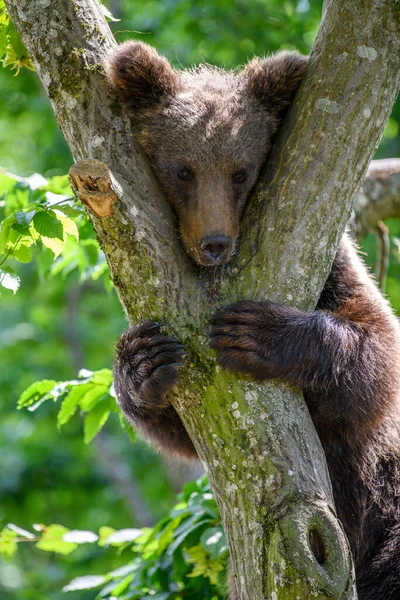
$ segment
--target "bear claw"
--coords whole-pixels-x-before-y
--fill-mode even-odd
[[[139,406],[148,405],[154,407],[166,406],[168,402],[166,395],[176,382],[178,375],[178,369],[184,365],[183,358],[185,354],[184,345],[177,339],[158,333],[163,324],[148,321],[142,324],[130,327],[121,337],[117,346],[117,355],[114,367],[115,384],[120,402],[129,402]]]

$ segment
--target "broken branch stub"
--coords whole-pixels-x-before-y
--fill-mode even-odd
[[[122,195],[122,190],[112,175],[108,167],[103,162],[96,160],[84,160],[76,162],[70,169],[69,174],[70,180],[75,194],[91,211],[101,218],[112,216],[113,212],[113,205]]]

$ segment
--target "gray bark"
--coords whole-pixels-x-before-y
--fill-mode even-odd
[[[243,222],[240,254],[220,278],[196,268],[183,253],[176,238],[174,220],[142,155],[134,143],[103,77],[103,63],[114,42],[95,0],[5,0],[30,53],[55,110],[56,117],[76,160],[93,159],[104,162],[78,164],[71,174],[82,199],[90,200],[92,220],[108,261],[116,288],[130,320],[161,319],[185,342],[191,354],[173,402],[195,444],[211,482],[227,533],[241,600],[291,600],[295,598],[343,599],[355,598],[352,563],[347,541],[335,516],[332,494],[323,452],[301,395],[282,385],[262,385],[242,380],[215,368],[214,358],[207,348],[206,321],[216,306],[240,298],[268,298],[309,310],[315,306],[365,172],[378,144],[400,83],[400,16],[393,0],[326,0],[323,17],[311,57],[308,73],[282,129]],[[328,558],[323,567],[318,564],[310,546],[310,530],[323,539]]]
[[[353,217],[354,221],[353,228],[358,241],[369,232],[375,231],[377,222],[396,217],[400,217],[400,158],[373,160],[372,161],[355,204]]]

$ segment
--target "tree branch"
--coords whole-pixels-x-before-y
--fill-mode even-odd
[[[370,165],[361,190],[357,197],[354,209],[354,229],[356,237],[360,241],[368,232],[372,232],[376,230],[377,221],[383,221],[390,218],[400,217],[400,157],[391,159],[373,160]]]
[[[207,348],[204,329],[215,306],[232,299],[265,297],[305,309],[315,307],[357,192],[391,110],[400,81],[400,18],[393,0],[360,0],[356,7],[346,0],[327,0],[305,80],[279,136],[257,190],[248,207],[242,229],[242,246],[235,262],[218,277],[193,265],[182,251],[177,240],[174,219],[160,193],[148,166],[130,135],[102,75],[102,63],[114,42],[95,0],[5,0],[55,108],[56,117],[76,159],[98,159],[108,166],[121,191],[108,219],[92,214],[92,220],[106,255],[120,299],[131,320],[163,318],[191,350],[190,361],[173,401],[209,474],[227,532],[240,598],[253,600],[307,598],[355,598],[352,565],[348,544],[334,515],[333,499],[323,453],[302,398],[284,386],[256,384],[215,369],[214,359]],[[315,538],[324,545],[328,558],[322,567],[317,561],[317,544],[309,544]]]

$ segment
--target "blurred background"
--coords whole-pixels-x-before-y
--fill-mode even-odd
[[[0,528],[10,521],[28,529],[35,523],[61,523],[70,528],[95,530],[102,525],[120,528],[153,524],[169,510],[183,481],[196,473],[164,462],[143,442],[133,443],[115,416],[90,446],[84,445],[80,420],[72,420],[59,434],[55,425],[56,406],[49,402],[34,413],[15,410],[18,397],[32,382],[42,379],[66,380],[74,378],[81,366],[93,370],[112,366],[115,341],[127,323],[114,290],[106,291],[98,281],[82,281],[76,270],[45,281],[38,274],[36,266],[31,263],[17,269],[23,273],[21,288],[15,296],[1,298],[0,321],[0,388],[1,400],[0,441]],[[118,21],[109,23],[119,43],[133,37],[155,46],[178,68],[205,62],[230,68],[243,64],[253,56],[285,49],[295,49],[309,53],[320,20],[322,0],[215,0],[211,2],[191,0],[110,0],[107,6]],[[69,150],[59,131],[49,103],[34,72],[23,68],[17,76],[8,68],[0,68],[0,168],[24,177],[36,172],[48,177],[67,173],[72,161]],[[61,561],[32,548],[22,548],[14,562],[0,561],[0,600],[58,600],[65,596],[58,591],[71,577],[102,568],[102,560],[107,570],[113,560],[118,565],[118,557],[91,546]],[[400,285],[397,235],[400,239],[400,223],[393,219],[389,224],[392,244],[387,292],[396,310],[400,312]],[[379,158],[400,156],[400,105],[397,101],[377,154]],[[371,235],[362,243],[373,268],[375,258],[375,240]],[[81,600],[94,597],[90,592],[79,592],[72,597]]]

